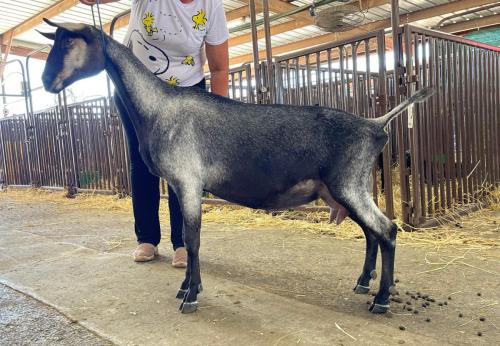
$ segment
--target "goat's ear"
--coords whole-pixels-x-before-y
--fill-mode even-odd
[[[42,32],[36,29],[35,29],[38,33],[42,35],[48,39],[53,40],[55,40],[55,32],[53,33],[48,33]]]

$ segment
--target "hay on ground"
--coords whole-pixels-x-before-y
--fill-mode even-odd
[[[328,223],[328,212],[287,211],[278,213],[273,213],[234,206],[223,206],[203,205],[203,223],[214,223],[243,228],[258,228],[263,230],[276,229],[291,231],[303,231],[332,236],[338,239],[365,239],[358,225],[349,219],[338,225]],[[499,246],[500,220],[498,213],[500,209],[500,189],[496,189],[485,198],[490,203],[487,207],[464,217],[459,217],[453,222],[430,229],[420,230],[415,230],[411,232],[401,231],[398,236],[398,244],[439,250],[444,247],[479,250],[495,248]],[[42,203],[51,202],[65,207],[74,208],[96,209],[117,212],[132,213],[131,197],[120,198],[116,196],[82,193],[71,199],[66,198],[63,192],[55,192],[39,189],[8,189],[0,194],[0,199],[5,196],[23,203]],[[160,213],[161,220],[168,220],[168,208],[162,207]],[[401,220],[396,219],[396,223],[401,224]]]

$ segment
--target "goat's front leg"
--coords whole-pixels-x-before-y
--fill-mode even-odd
[[[176,297],[184,299],[179,309],[183,313],[190,313],[197,310],[197,296],[202,290],[199,262],[200,233],[201,227],[201,194],[195,189],[190,189],[182,190],[177,193],[183,214],[183,235],[188,257],[186,272],[186,276]]]

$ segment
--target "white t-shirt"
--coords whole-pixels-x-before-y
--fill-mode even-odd
[[[196,84],[204,78],[203,67],[205,63],[204,43],[215,45],[225,42],[229,37],[222,0],[195,0],[185,5],[179,0],[133,0],[129,27],[124,42],[150,71],[163,80],[174,85],[183,86],[191,86]]]

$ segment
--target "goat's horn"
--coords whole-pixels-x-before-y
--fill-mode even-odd
[[[42,35],[48,39],[53,40],[55,40],[55,33],[48,33],[40,31],[36,29],[35,29],[38,33]]]
[[[55,23],[51,21],[47,18],[43,18],[43,21],[49,25],[54,27],[58,27],[58,24]]]

